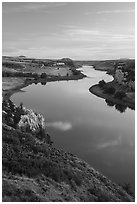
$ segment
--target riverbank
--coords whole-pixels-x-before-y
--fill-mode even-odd
[[[24,79],[22,79],[22,81],[18,80],[17,81],[14,77],[14,80],[11,81],[7,88],[6,89],[4,85],[3,84],[2,94],[3,100],[9,100],[12,95],[17,92],[21,91],[22,88],[24,88],[29,85],[33,83],[31,81],[27,83],[26,84],[26,80]],[[9,80],[12,78],[8,77]],[[15,79],[16,81],[16,82],[15,84]]]
[[[5,86],[3,86],[2,94],[3,98],[3,100],[7,100],[10,99],[11,96],[15,93],[21,91],[21,89],[26,87],[34,83],[36,83],[34,84],[40,83],[44,85],[48,82],[58,81],[62,81],[77,80],[81,79],[87,76],[85,75],[80,72],[78,75],[61,76],[57,76],[53,75],[54,76],[48,76],[47,78],[43,79],[40,78],[36,79],[19,78],[11,77],[4,77],[2,78],[7,78],[7,82],[9,78],[10,79],[14,79],[15,80],[11,80],[11,82],[12,83],[8,84],[8,88],[6,84],[6,88],[5,90]]]
[[[40,59],[31,59],[24,56],[23,58],[19,56],[20,57],[13,57],[3,56],[2,59],[2,76],[3,76],[2,80],[3,80],[2,86],[3,91],[2,95],[4,100],[8,100],[12,94],[19,91],[23,88],[33,83],[37,84],[38,83],[42,83],[40,84],[44,85],[48,82],[54,81],[75,80],[81,79],[85,77],[87,77],[75,68],[78,68],[76,67],[72,59],[66,58],[56,60]]]
[[[114,98],[114,96],[109,94],[104,93],[104,91],[100,88],[98,84],[96,84],[89,88],[89,91],[93,94],[104,99],[106,99],[114,103],[114,104],[118,104],[123,105],[135,110],[135,102],[126,97],[121,100],[119,99]]]

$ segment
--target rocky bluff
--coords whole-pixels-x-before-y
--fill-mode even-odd
[[[21,131],[22,132],[31,133],[35,136],[49,144],[51,144],[52,143],[49,135],[46,130],[44,117],[40,114],[38,114],[32,110],[26,109],[28,108],[23,107],[23,105],[21,102],[20,106],[17,106],[10,100],[6,101],[3,101],[2,107],[3,105],[2,117],[4,123],[12,127]]]

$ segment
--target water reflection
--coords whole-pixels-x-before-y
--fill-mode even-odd
[[[113,107],[115,106],[115,109],[121,113],[124,113],[126,111],[127,107],[126,105],[122,104],[118,104],[113,102],[113,101],[106,99],[105,102],[106,102],[108,106]]]
[[[41,85],[46,85],[47,83],[47,81],[43,81],[42,80]]]
[[[112,107],[116,104],[110,100],[106,99],[105,101],[109,107],[110,106]]]
[[[58,121],[53,121],[55,122],[50,122],[46,123],[46,127],[51,127],[58,130],[63,131],[67,131],[71,129],[72,129],[72,124],[70,122]]]
[[[121,113],[126,112],[124,111],[128,108],[126,107],[128,106],[120,104],[116,104],[115,106],[116,110],[117,110]]]

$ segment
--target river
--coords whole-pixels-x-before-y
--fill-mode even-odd
[[[83,66],[81,69],[83,73],[87,75],[88,77],[79,80],[54,82],[49,82],[44,86],[40,84],[33,84],[21,90],[25,91],[16,93],[10,98],[18,105],[21,101],[28,108],[42,114],[45,118],[47,129],[50,134],[55,146],[66,150],[73,153],[87,162],[96,169],[98,170],[115,182],[119,184],[130,183],[134,190],[135,174],[135,111],[128,108],[122,113],[114,108],[116,107],[108,106],[104,99],[98,97],[89,92],[89,88],[103,79],[107,82],[112,80],[112,76],[108,75],[104,72],[95,70],[90,66]]]

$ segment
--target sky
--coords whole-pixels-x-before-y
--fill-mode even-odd
[[[131,58],[135,58],[135,3],[133,2],[92,2],[50,2],[52,3],[44,2],[23,2],[2,2],[2,55],[15,56],[24,55],[28,57],[51,59],[67,57],[76,60],[97,60],[108,59]]]

